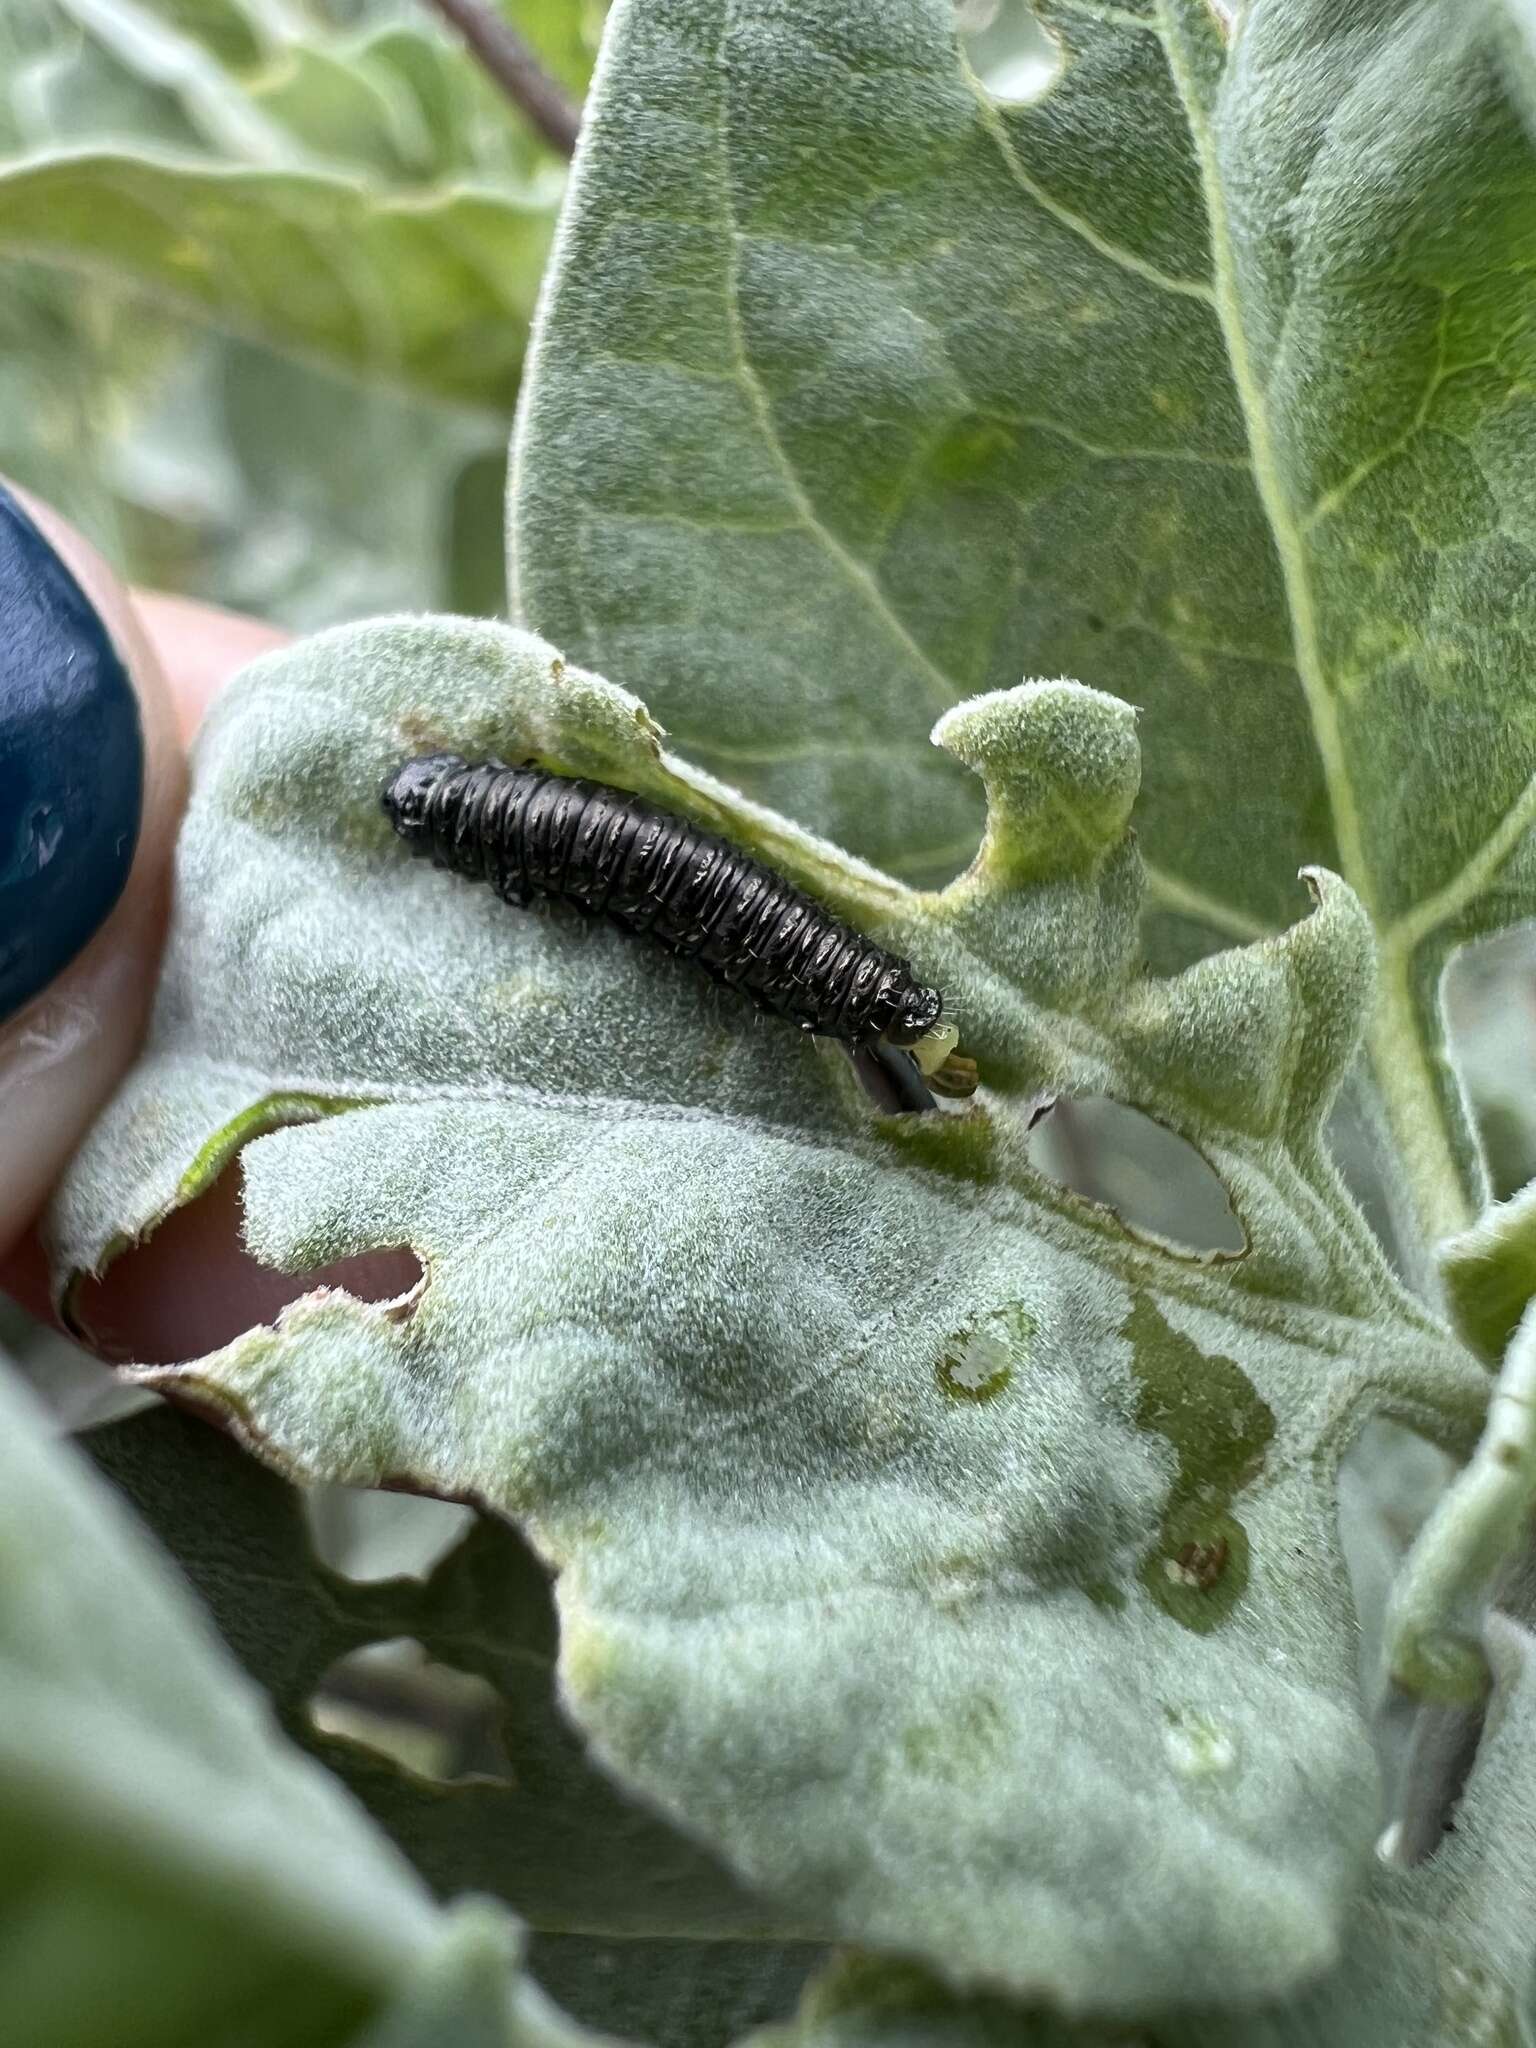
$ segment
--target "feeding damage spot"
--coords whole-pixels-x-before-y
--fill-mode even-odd
[[[1219,1537],[1212,1543],[1191,1542],[1184,1544],[1175,1557],[1165,1561],[1165,1574],[1171,1583],[1190,1587],[1202,1592],[1208,1592],[1216,1585],[1223,1574],[1230,1554],[1230,1547],[1225,1537]]]
[[[1164,1748],[1171,1767],[1178,1776],[1189,1781],[1219,1779],[1232,1771],[1237,1761],[1237,1746],[1233,1735],[1203,1713],[1169,1708],[1165,1712]]]
[[[486,1679],[431,1659],[419,1640],[404,1637],[371,1643],[338,1659],[325,1673],[310,1703],[310,1718],[317,1731],[362,1744],[419,1777],[440,1783],[514,1782],[501,1731],[503,1698]]]
[[[1015,1364],[1027,1357],[1029,1342],[1035,1328],[1034,1318],[1020,1306],[1013,1306],[965,1325],[951,1336],[935,1372],[942,1391],[954,1400],[978,1403],[988,1402],[1004,1391],[1012,1380]]]
[[[1273,1414],[1233,1359],[1205,1352],[1170,1326],[1149,1297],[1140,1293],[1122,1330],[1132,1344],[1132,1363],[1139,1385],[1137,1424],[1166,1438],[1178,1460],[1157,1540],[1143,1560],[1139,1576],[1150,1596],[1170,1617],[1197,1633],[1209,1632],[1227,1617],[1247,1586],[1250,1564],[1249,1535],[1230,1509],[1232,1500],[1261,1470],[1275,1427]]]
[[[242,1243],[241,1165],[237,1153],[201,1195],[171,1213],[150,1235],[115,1258],[101,1277],[81,1277],[66,1299],[66,1317],[72,1329],[99,1355],[118,1364],[173,1365],[206,1355],[261,1324],[272,1324],[291,1303],[322,1291],[338,1292],[409,1315],[426,1280],[422,1263],[408,1246],[383,1248],[291,1275],[257,1263]]]
[[[1219,1176],[1194,1145],[1143,1113],[1108,1097],[1088,1097],[1052,1102],[1038,1117],[1028,1139],[1028,1156],[1035,1169],[1080,1196],[1112,1210],[1131,1233],[1165,1249],[1201,1259],[1232,1259],[1247,1251],[1247,1239]]]

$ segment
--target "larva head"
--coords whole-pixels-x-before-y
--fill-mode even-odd
[[[894,1016],[885,1028],[883,1035],[890,1044],[904,1047],[913,1045],[939,1024],[943,1007],[943,996],[938,989],[914,983],[902,996]]]
[[[389,777],[381,793],[381,805],[394,830],[401,838],[414,845],[423,844],[427,835],[427,809],[432,793],[446,773],[466,765],[460,757],[445,752],[412,758],[399,766]]]

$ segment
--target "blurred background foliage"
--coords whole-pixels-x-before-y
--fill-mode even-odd
[[[236,606],[302,629],[380,611],[437,607],[492,614],[502,608],[501,498],[507,436],[535,294],[564,180],[564,166],[429,7],[412,0],[5,0],[0,22],[0,468],[49,497],[88,530],[133,579]],[[580,100],[599,39],[607,0],[509,0],[509,13],[552,73]]]

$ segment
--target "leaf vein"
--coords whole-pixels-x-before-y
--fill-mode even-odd
[[[1408,955],[1429,935],[1456,916],[1490,885],[1536,819],[1536,774],[1532,775],[1517,797],[1478,848],[1448,882],[1397,920],[1383,936],[1383,944]]]
[[[739,251],[748,237],[737,227],[730,189],[730,142],[727,120],[722,113],[717,136],[722,161],[721,202],[729,252],[725,282],[725,310],[728,334],[739,378],[765,449],[778,471],[788,497],[806,531],[816,539],[877,620],[916,668],[936,705],[947,709],[960,694],[953,680],[928,655],[893,608],[872,570],[824,524],[778,432],[767,392],[751,359],[740,308]]]
[[[1336,485],[1321,494],[1301,519],[1300,530],[1305,534],[1334,514],[1371,475],[1403,452],[1426,424],[1436,396],[1450,374],[1446,362],[1448,322],[1450,302],[1447,296],[1442,301],[1437,330],[1435,360],[1413,417],[1405,428],[1389,442],[1365,457]]]
[[[1177,277],[1104,236],[1087,219],[1061,203],[1029,175],[1017,151],[998,106],[962,54],[960,68],[978,107],[981,125],[997,149],[1014,183],[1032,202],[1058,224],[1118,268],[1168,294],[1195,298],[1207,303],[1214,303],[1214,288],[1206,280]]]

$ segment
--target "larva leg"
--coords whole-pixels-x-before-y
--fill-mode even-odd
[[[921,1113],[935,1110],[937,1105],[916,1062],[909,1053],[878,1040],[872,1044],[846,1047],[861,1086],[876,1108],[887,1114]]]

